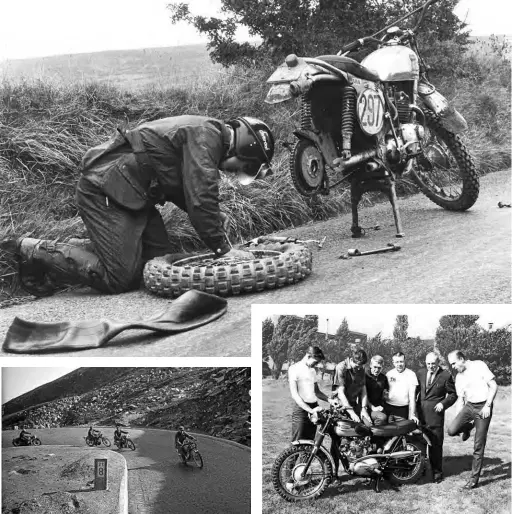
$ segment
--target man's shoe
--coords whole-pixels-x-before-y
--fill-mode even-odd
[[[470,431],[463,431],[465,432],[461,432],[460,435],[461,441],[464,442],[469,439],[470,435]]]
[[[473,479],[471,479],[461,488],[464,490],[468,490],[475,489],[477,486],[478,488],[478,481]]]
[[[443,481],[443,475],[439,473],[435,474],[434,473],[433,482],[435,483],[439,483]]]

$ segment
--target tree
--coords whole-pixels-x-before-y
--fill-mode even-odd
[[[395,346],[397,349],[402,349],[405,342],[406,342],[408,335],[408,315],[397,315],[395,324],[393,332],[393,337]]]
[[[351,337],[347,319],[344,318],[337,330],[334,337],[329,340],[326,345],[326,357],[333,362],[337,363],[343,360],[347,356],[347,352],[350,347],[351,341]]]
[[[272,338],[274,331],[274,324],[270,318],[268,318],[263,321],[262,326],[262,354],[263,360],[269,356],[268,350],[268,346]]]
[[[305,355],[306,351],[309,346],[317,344],[318,338],[317,334],[318,332],[318,316],[314,315],[306,315],[301,323],[297,324],[296,330],[292,333],[293,341],[289,347],[288,356],[288,360],[293,361],[298,361]]]
[[[444,356],[456,349],[463,351],[467,351],[471,346],[472,342],[477,339],[481,329],[476,323],[480,315],[445,315],[440,318],[439,322],[439,326],[436,331],[435,341],[438,351]]]
[[[297,326],[302,320],[296,316],[285,315],[279,317],[271,339],[267,346],[269,356],[273,359],[274,366],[272,373],[275,379],[279,378],[283,364],[288,359],[288,349],[292,340],[293,342],[292,336]]]
[[[313,56],[328,53],[336,53],[346,42],[373,34],[425,2],[422,0],[222,0],[221,15],[217,17],[207,17],[191,14],[187,2],[172,2],[167,6],[171,13],[171,23],[186,21],[207,38],[211,59],[226,66],[237,63],[254,65],[257,60],[269,57],[275,62],[281,61],[284,56],[291,53]],[[466,25],[452,13],[459,0],[444,0],[429,9],[422,24],[422,31],[432,42],[456,38],[460,44],[467,43],[468,37],[463,31]],[[235,41],[236,28],[241,26],[247,27],[251,35],[261,38],[262,43],[257,47],[246,42],[240,43]],[[402,28],[412,27],[418,15],[399,23]]]

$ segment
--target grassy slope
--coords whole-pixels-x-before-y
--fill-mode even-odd
[[[374,514],[409,514],[413,512],[433,514],[451,513],[478,514],[488,513],[503,514],[510,512],[510,437],[511,391],[510,386],[500,388],[496,400],[494,414],[489,431],[480,488],[470,493],[459,491],[460,487],[468,480],[471,467],[473,436],[464,444],[457,438],[445,436],[444,451],[444,463],[445,481],[438,485],[431,483],[429,473],[416,484],[402,487],[396,492],[384,482],[383,493],[377,494],[364,484],[365,480],[360,478],[347,480],[338,488],[329,487],[320,499],[299,504],[289,504],[275,493],[270,478],[271,467],[276,455],[286,447],[289,441],[291,425],[291,401],[286,380],[264,379],[263,387],[263,513],[298,514],[321,514],[327,512],[345,513],[370,512]],[[453,419],[454,407],[447,411],[446,423]],[[326,392],[330,389],[329,382],[320,382],[320,388]]]
[[[299,114],[298,103],[294,101],[276,106],[269,106],[263,102],[268,88],[265,81],[271,70],[216,69],[208,60],[203,47],[195,46],[188,49],[156,49],[144,51],[108,52],[46,58],[44,72],[37,80],[37,62],[32,63],[32,79],[21,79],[14,73],[3,78],[0,87],[0,239],[23,235],[62,240],[84,234],[84,228],[74,205],[74,193],[80,160],[87,149],[107,139],[119,124],[127,121],[132,127],[141,122],[184,113],[208,115],[223,119],[240,115],[254,115],[268,121],[276,136],[278,147],[274,162],[275,175],[271,180],[244,188],[225,180],[220,184],[224,210],[233,216],[234,241],[333,216],[349,207],[349,195],[347,189],[339,188],[315,201],[306,201],[294,190],[287,172],[288,153],[280,143],[292,140],[291,131],[298,124]],[[469,121],[469,129],[464,138],[483,174],[510,165],[510,65],[489,57],[475,57],[471,74],[459,80],[431,78]],[[201,243],[184,214],[169,204],[162,211],[177,252],[199,247]],[[17,288],[15,267],[12,258],[0,250],[0,299]],[[164,76],[181,73],[185,76],[190,69],[201,70],[200,79],[190,78],[180,87],[177,80],[159,80],[154,72]],[[28,73],[30,63],[19,62],[21,69]],[[412,190],[408,184],[401,184],[401,191]]]

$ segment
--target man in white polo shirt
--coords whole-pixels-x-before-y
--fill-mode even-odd
[[[410,419],[418,423],[418,419],[416,416],[416,403],[415,399],[418,382],[416,374],[405,366],[405,357],[403,353],[399,352],[393,355],[393,361],[394,369],[388,371],[386,375],[389,385],[389,390],[386,402],[387,405],[386,410],[389,416],[389,422],[391,423],[402,420]]]
[[[448,428],[448,435],[453,436],[460,434],[462,441],[466,441],[470,436],[470,431],[475,427],[474,447],[472,471],[469,481],[464,485],[462,489],[473,489],[477,487],[482,468],[487,435],[492,416],[493,402],[497,392],[497,385],[493,374],[485,363],[479,360],[466,360],[465,356],[460,350],[455,350],[448,355],[449,364],[457,373],[455,384],[457,395],[465,404],[453,420]]]
[[[336,400],[330,399],[319,389],[315,367],[325,358],[322,350],[317,346],[310,346],[302,360],[290,366],[288,372],[288,376],[291,395],[295,403],[292,413],[292,441],[303,439],[314,439],[316,432],[316,425],[311,422],[308,415],[312,413],[316,410],[321,410],[318,404],[318,399],[331,403],[337,403]]]

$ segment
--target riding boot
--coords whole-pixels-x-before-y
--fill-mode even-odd
[[[21,267],[25,266],[29,273],[44,281],[44,286],[52,285],[56,288],[60,285],[85,285],[106,293],[110,293],[105,268],[99,259],[94,253],[68,243],[59,243],[45,240],[25,238],[20,241],[19,254],[21,258]]]

